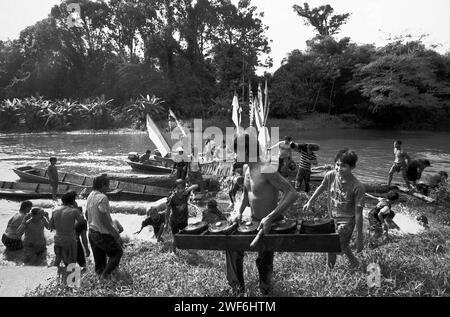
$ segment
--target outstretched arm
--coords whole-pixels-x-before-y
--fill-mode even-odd
[[[303,210],[305,212],[309,210],[310,208],[315,202],[320,195],[326,190],[326,186],[322,183],[315,191],[306,204],[304,205]]]
[[[191,186],[186,189],[186,193],[190,192],[197,189],[199,186],[198,184],[195,184]]]
[[[277,147],[282,143],[284,143],[284,141],[281,141],[272,146],[268,148],[267,149],[267,150],[271,150]]]

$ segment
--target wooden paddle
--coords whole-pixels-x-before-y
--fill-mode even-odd
[[[258,232],[256,236],[252,242],[251,241],[250,248],[255,248],[262,236],[263,236],[264,232],[262,228],[258,231]]]

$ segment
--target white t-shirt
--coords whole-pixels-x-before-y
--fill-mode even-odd
[[[87,210],[88,224],[90,229],[94,230],[103,234],[111,234],[110,230],[104,226],[103,222],[100,219],[102,213],[110,215],[110,208],[109,201],[106,195],[98,191],[94,190],[90,194],[87,199],[86,210]]]

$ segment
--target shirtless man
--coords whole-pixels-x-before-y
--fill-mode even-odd
[[[278,172],[285,177],[289,176],[288,175],[288,172],[289,164],[292,160],[292,151],[291,144],[292,140],[291,136],[285,136],[284,141],[281,141],[271,147],[267,149],[267,151],[271,150],[274,148],[279,147],[280,151],[279,159]]]
[[[402,141],[398,140],[394,142],[394,157],[395,159],[393,164],[389,172],[388,182],[388,186],[392,185],[391,184],[394,173],[398,173],[401,172],[403,178],[408,189],[409,188],[411,187],[406,173],[408,164],[410,160],[410,158],[407,153],[402,150]]]
[[[263,230],[264,234],[269,233],[273,222],[281,218],[284,211],[295,202],[298,197],[297,193],[287,180],[282,177],[279,173],[271,170],[271,166],[265,166],[259,159],[259,146],[255,138],[255,143],[258,149],[256,162],[249,155],[253,153],[249,149],[251,144],[249,135],[247,134],[235,140],[235,153],[237,149],[237,142],[245,142],[245,154],[238,156],[238,161],[244,161],[247,165],[245,168],[244,190],[241,204],[237,213],[231,220],[239,223],[242,218],[242,214],[247,206],[250,206],[253,220],[261,222],[257,230]],[[238,251],[226,251],[227,280],[234,291],[245,292],[245,284],[243,274],[243,266],[244,252]],[[271,292],[272,288],[272,280],[274,252],[270,251],[259,251],[256,263],[259,272],[260,282],[260,289],[263,294],[267,294]],[[280,191],[284,194],[278,204],[278,197]]]

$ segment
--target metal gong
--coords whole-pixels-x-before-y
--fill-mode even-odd
[[[297,222],[296,220],[292,220],[284,219],[274,223],[271,230],[274,233],[290,233],[296,230]]]
[[[243,223],[238,227],[237,231],[242,234],[255,234],[257,233],[257,229],[259,225],[259,222],[255,221],[248,221],[244,223]]]
[[[201,233],[207,229],[208,225],[208,223],[203,221],[198,223],[188,225],[182,232],[182,233],[189,234],[197,234]]]
[[[220,221],[209,225],[208,231],[211,233],[216,234],[228,234],[230,233],[236,228],[237,224],[224,220],[225,221]]]

